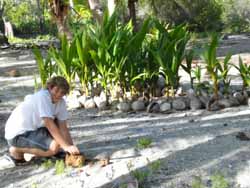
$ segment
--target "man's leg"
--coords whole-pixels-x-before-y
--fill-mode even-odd
[[[24,159],[24,153],[33,154],[34,156],[41,157],[49,157],[54,155],[58,153],[59,149],[59,145],[53,140],[51,143],[49,150],[45,151],[41,149],[35,148],[23,148],[12,146],[9,149],[10,155],[15,158],[15,159],[20,160]]]
[[[52,156],[58,153],[59,149],[60,148],[58,143],[54,140],[46,128],[40,128],[39,130],[27,132],[14,138],[14,139],[8,141],[8,142],[10,146],[9,151],[11,156],[17,160],[21,159],[20,160],[24,159],[24,153],[26,153],[34,155],[40,157],[47,157]]]

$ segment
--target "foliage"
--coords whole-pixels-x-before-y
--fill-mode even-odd
[[[186,66],[183,64],[181,64],[181,66],[189,75],[190,79],[190,83],[192,90],[193,88],[193,81],[194,77],[192,77],[192,62],[194,55],[194,50],[190,49],[192,50],[190,50],[185,54]]]
[[[242,1],[234,0],[224,0],[222,6],[223,4],[223,10],[224,8],[222,19],[223,19],[224,27],[225,32],[230,33],[237,33],[248,32],[250,31],[250,27],[249,26],[250,22],[248,18],[250,15],[250,9],[249,0],[240,0]]]
[[[224,59],[221,65],[221,62],[218,66],[220,73],[220,80],[222,80],[224,87],[222,92],[224,93],[222,94],[227,94],[229,93],[229,89],[231,80],[228,76],[228,73],[231,67],[230,63],[229,65],[229,61],[231,58],[231,54],[228,54]]]
[[[160,22],[156,21],[155,23],[158,30],[158,38],[157,38],[155,50],[150,50],[153,54],[156,61],[160,64],[162,73],[165,75],[166,79],[166,84],[168,88],[168,90],[170,89],[177,88],[179,84],[179,80],[180,78],[178,72],[179,72],[179,68],[185,56],[185,49],[190,37],[189,32],[187,31],[185,26],[181,25],[171,28],[165,28]]]
[[[65,35],[60,38],[60,45],[61,43],[60,49],[56,49],[52,47],[50,50],[50,54],[53,59],[54,59],[59,71],[58,74],[59,74],[65,77],[65,78],[68,82],[70,85],[72,90],[74,87],[73,82],[75,77],[76,61],[77,61],[76,56],[77,51],[76,49],[75,40],[70,43],[67,39]]]
[[[218,84],[219,78],[218,73],[220,64],[218,60],[216,55],[216,51],[218,44],[219,39],[217,35],[215,34],[214,33],[211,37],[211,41],[210,44],[207,45],[206,49],[202,55],[203,56],[201,56],[205,63],[206,63],[206,67],[207,71],[211,77],[211,78],[213,82],[213,91],[216,99],[218,99]]]
[[[131,163],[127,164],[128,169],[131,173],[134,178],[136,178],[139,184],[139,187],[144,187],[146,182],[149,177],[153,175],[153,173],[155,173],[160,168],[161,164],[160,160],[157,160],[153,162],[151,162],[148,160],[149,163],[147,168],[143,170],[141,170],[135,169],[137,170],[132,170],[133,166]]]
[[[144,183],[148,177],[149,177],[150,173],[148,170],[142,171],[136,170],[131,172],[133,177],[135,177],[137,180],[139,184],[139,186],[144,184]]]
[[[38,42],[52,40],[56,40],[54,39],[56,38],[51,35],[38,35],[34,37],[34,38],[30,36],[29,38],[25,38],[15,37],[9,39],[10,44],[11,43],[15,43],[30,44],[34,44]]]
[[[54,165],[54,164],[51,159],[50,159],[46,160],[46,161],[42,163],[42,167],[46,169],[49,169],[53,167]]]
[[[152,139],[150,138],[144,137],[137,140],[137,147],[140,149],[144,149],[150,147],[150,146],[152,143]]]
[[[59,175],[63,173],[64,173],[65,169],[65,165],[63,160],[57,160],[55,164],[55,170],[57,171],[55,171],[57,175]]]
[[[160,160],[156,160],[156,161],[149,163],[149,167],[152,172],[154,172],[160,169],[161,163],[161,161]]]
[[[211,178],[212,182],[212,188],[228,188],[229,186],[229,184],[223,175],[219,173],[214,174]]]
[[[154,11],[158,18],[174,25],[178,25],[182,23],[188,23],[191,29],[198,32],[211,31],[220,31],[222,24],[221,18],[222,10],[222,6],[215,0],[191,0],[193,1],[187,0],[167,0],[169,1],[156,0],[152,1],[152,0],[147,3],[143,3],[147,5],[150,4],[150,9]]]
[[[54,71],[54,65],[52,64],[50,54],[44,59],[42,55],[40,50],[36,47],[33,50],[34,55],[37,63],[40,77],[42,87],[45,88],[46,84],[46,82],[52,75]]]
[[[248,65],[244,63],[243,62],[241,57],[239,55],[239,66],[232,64],[232,66],[233,66],[238,70],[240,75],[242,79],[242,90],[243,92],[246,88],[246,87],[250,86],[250,65]]]
[[[37,1],[30,0],[18,1],[11,1],[5,0],[6,4],[6,10],[4,14],[5,18],[13,25],[14,33],[18,35],[30,34],[45,33],[55,34],[55,28],[53,23],[51,23],[51,17],[49,13],[46,5],[47,1],[45,0],[41,0],[40,3],[42,10],[39,10],[37,5]],[[42,24],[42,29],[40,25],[40,24]],[[43,30],[42,32],[41,29]]]
[[[195,177],[192,182],[191,187],[194,188],[204,188],[204,186],[202,182],[202,179],[199,177]]]

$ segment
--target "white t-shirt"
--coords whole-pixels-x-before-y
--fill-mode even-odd
[[[48,90],[40,90],[40,91],[32,95],[25,97],[25,99],[21,104],[16,107],[8,119],[5,126],[5,138],[8,140],[13,138],[18,135],[22,134],[27,131],[32,131],[44,126],[42,118],[47,117],[54,119],[56,118],[59,120],[67,120],[68,116],[67,110],[66,107],[66,103],[64,99],[62,99],[58,102],[53,104],[52,101],[51,96]]]

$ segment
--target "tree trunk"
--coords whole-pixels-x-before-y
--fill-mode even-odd
[[[5,30],[4,25],[3,15],[4,11],[5,3],[1,1],[0,2],[0,47],[7,46],[9,46],[8,38],[4,35]]]
[[[36,0],[37,4],[37,10],[39,21],[39,27],[40,33],[44,33],[44,26],[43,28],[44,25],[44,21],[45,23],[44,18],[43,12],[41,8],[40,0]]]
[[[91,10],[93,13],[93,15],[95,19],[96,20],[100,23],[102,23],[103,12],[102,9],[101,4],[99,0],[88,0],[89,6]]]
[[[139,0],[128,0],[129,17],[132,21],[132,23],[134,27],[134,31],[137,31],[138,27],[137,28],[136,16],[136,12],[135,3]]]
[[[4,2],[0,1],[0,33],[2,33],[3,35],[4,31],[4,23],[3,16],[5,4]]]
[[[69,5],[64,3],[62,0],[50,0],[49,3],[50,10],[55,22],[56,22],[57,27],[59,36],[60,35],[66,35],[67,39],[70,40],[72,39],[72,34],[68,27],[68,17]]]
[[[117,0],[108,0],[108,5],[109,15],[111,16],[114,12],[116,6],[115,1]]]

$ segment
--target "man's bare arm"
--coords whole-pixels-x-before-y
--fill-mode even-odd
[[[65,140],[59,129],[56,125],[53,119],[51,118],[43,118],[45,126],[48,130],[57,143],[60,145],[63,150],[72,154],[78,154],[79,152],[78,148],[70,143],[67,142],[67,140]]]

